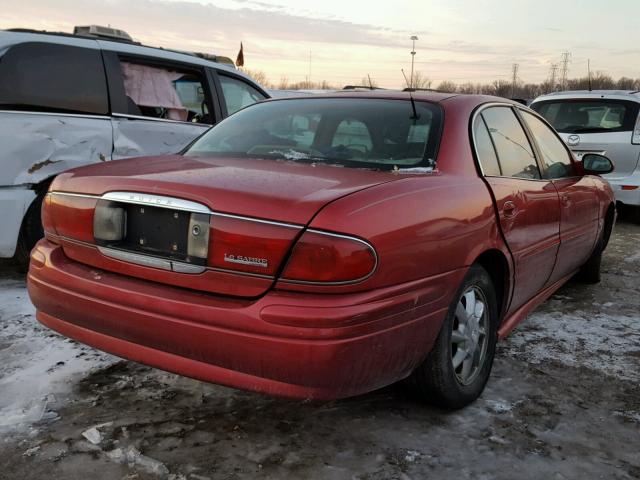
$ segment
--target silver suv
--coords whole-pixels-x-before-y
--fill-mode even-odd
[[[50,182],[59,172],[82,165],[137,156],[177,153],[211,126],[242,107],[269,97],[266,91],[245,75],[235,69],[229,59],[212,55],[173,51],[143,46],[126,38],[117,40],[99,32],[119,32],[102,27],[86,27],[74,35],[18,30],[0,32],[0,209],[0,258],[15,256],[19,260],[25,261],[31,248],[42,235],[40,220],[40,204]]]
[[[632,207],[633,215],[640,223],[640,91],[627,91],[600,90],[602,91],[575,91],[559,92],[541,96],[535,99],[531,107],[543,116],[558,132],[578,158],[587,153],[597,153],[608,156],[615,164],[614,172],[605,176],[613,188],[618,202]]]

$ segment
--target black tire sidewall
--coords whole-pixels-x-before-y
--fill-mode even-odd
[[[444,408],[451,409],[462,408],[477,399],[483,391],[491,373],[496,348],[499,313],[497,304],[495,288],[487,271],[479,265],[472,265],[459,288],[454,296],[434,346],[424,362],[413,374],[413,383],[429,402]],[[468,385],[462,385],[458,380],[451,361],[452,346],[451,341],[452,329],[457,305],[463,293],[472,286],[480,289],[486,298],[489,315],[489,330],[487,334],[487,350],[483,366],[474,381]]]

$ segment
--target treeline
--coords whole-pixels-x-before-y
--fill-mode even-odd
[[[547,80],[541,83],[526,83],[518,80],[514,85],[512,81],[498,80],[488,83],[475,83],[471,82],[461,83],[446,80],[436,84],[420,72],[414,73],[413,84],[415,88],[424,89],[431,89],[448,93],[483,94],[511,98],[531,99],[543,94],[564,90],[598,90],[602,89],[631,90],[640,90],[640,78],[623,77],[616,79],[606,73],[600,71],[592,73],[591,78],[587,76],[567,80],[564,86],[558,81]],[[344,85],[339,86],[325,80],[316,82],[305,80],[292,83],[287,77],[283,77],[277,82],[271,82],[263,71],[242,70],[267,88],[290,90],[312,89],[325,90],[342,89]],[[378,85],[374,78],[368,76],[351,83],[355,85],[377,87]]]

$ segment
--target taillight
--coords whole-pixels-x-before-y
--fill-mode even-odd
[[[208,263],[210,267],[247,273],[274,276],[288,251],[300,228],[273,222],[257,221],[229,216],[215,215],[211,218],[209,241],[209,250]]]
[[[55,232],[58,236],[89,243],[93,243],[94,239],[93,234],[93,219],[94,211],[97,202],[97,198],[76,194],[72,194],[57,192],[52,192],[48,194],[50,203],[45,210],[50,217],[46,221],[51,223]]]
[[[51,241],[55,241],[57,234],[53,221],[51,214],[51,194],[47,193],[43,201],[41,209],[41,220],[44,232],[45,238]]]
[[[296,244],[282,275],[282,280],[296,282],[326,284],[351,283],[363,280],[373,273],[377,265],[377,256],[372,246],[365,241],[352,237],[314,230],[307,230]]]

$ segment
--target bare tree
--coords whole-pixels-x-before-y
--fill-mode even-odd
[[[437,88],[438,91],[450,93],[455,93],[458,91],[458,87],[455,82],[445,80],[440,83]]]
[[[415,71],[413,77],[413,87],[417,89],[427,89],[431,88],[432,80],[425,76],[420,71]]]

